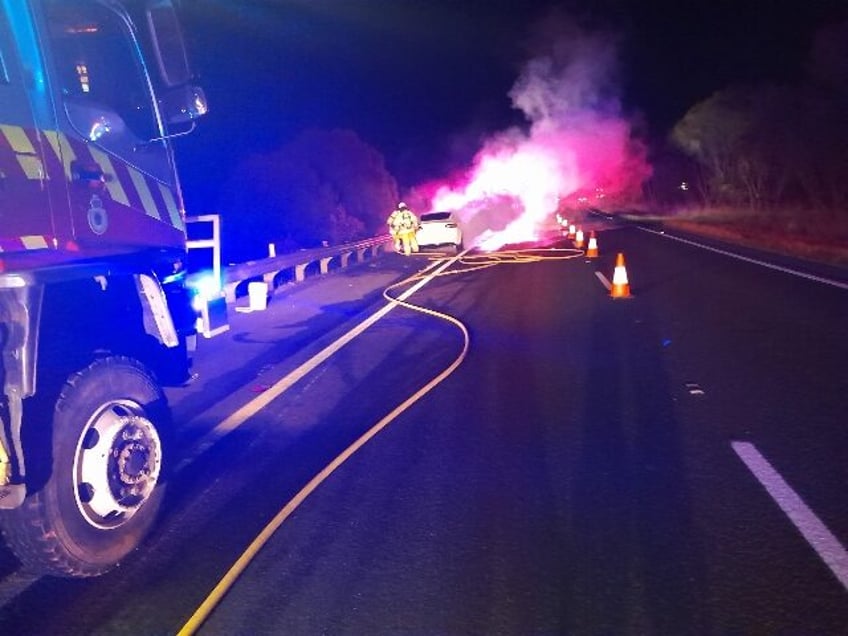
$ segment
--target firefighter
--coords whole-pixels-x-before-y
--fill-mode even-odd
[[[387,220],[388,228],[394,244],[394,248],[396,252],[401,252],[402,244],[399,232],[399,223],[400,217],[404,209],[406,209],[406,205],[404,202],[400,202],[395,210],[390,215]]]
[[[405,203],[400,202],[396,211],[398,215],[396,219],[397,234],[403,246],[404,255],[409,256],[411,252],[418,252],[419,248],[416,237],[416,234],[419,228],[419,221],[416,215],[407,207]]]

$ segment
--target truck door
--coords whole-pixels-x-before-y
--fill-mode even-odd
[[[36,121],[36,111],[50,110],[41,108],[48,100],[43,84],[38,81],[42,73],[38,59],[22,60],[22,53],[38,51],[26,13],[14,14],[13,10],[26,11],[25,3],[16,3],[18,8],[0,11],[0,263],[9,253],[56,247],[57,230],[51,212],[49,190],[50,184],[43,154],[45,140]],[[59,182],[58,187],[64,189],[64,184]]]
[[[184,217],[171,148],[164,135],[150,77],[129,18],[114,4],[60,0],[47,0],[45,14],[59,125],[59,146],[70,187],[71,214],[75,239],[80,248],[101,248],[108,251],[130,251],[146,247],[182,249],[184,244]]]

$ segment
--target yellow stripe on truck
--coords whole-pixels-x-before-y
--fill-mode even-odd
[[[177,229],[184,230],[184,224],[183,217],[177,205],[172,192],[170,188],[161,183],[158,183],[159,189],[164,201],[170,217],[172,225]]]
[[[45,176],[44,166],[35,148],[22,127],[0,124],[0,130],[16,155],[16,158],[27,179],[34,180],[43,180]]]
[[[108,155],[92,146],[88,147],[94,161],[99,165],[106,178],[105,186],[114,201],[129,207],[129,201],[125,191],[116,174]]]
[[[63,166],[66,180],[71,181],[72,177],[71,163],[77,158],[72,147],[64,134],[53,130],[44,130],[43,132],[59,161]]]
[[[30,141],[22,127],[0,124],[0,129],[10,145],[15,152],[33,155],[36,155],[36,149]]]
[[[31,236],[26,236],[20,237],[20,239],[25,248],[29,250],[32,249],[45,249],[49,247],[49,246],[44,236],[33,235]]]
[[[161,216],[150,191],[144,175],[129,166],[128,171],[147,215],[161,221]]]
[[[44,179],[44,173],[43,164],[40,158],[34,155],[23,155],[19,154],[17,157],[18,162],[28,179],[33,180],[40,180]]]

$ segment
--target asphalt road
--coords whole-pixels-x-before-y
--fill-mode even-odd
[[[848,289],[733,258],[631,227],[602,226],[599,260],[546,258],[436,278],[411,299],[457,317],[470,331],[470,348],[458,370],[387,424],[316,487],[276,530],[199,630],[207,634],[529,634],[703,634],[846,633],[848,629],[848,517],[845,414],[848,403]],[[142,551],[113,572],[94,580],[27,579],[0,555],[1,633],[175,634],[256,536],[296,493],[348,446],[461,355],[464,337],[455,324],[397,307],[263,408],[250,411],[228,434],[210,432],[239,408],[274,394],[281,380],[382,305],[381,288],[426,264],[394,255],[276,296],[266,313],[234,316],[234,329],[198,360],[199,378],[191,388],[171,395],[182,428],[180,469],[171,484],[164,518]],[[611,279],[615,253],[624,252],[633,298],[611,300],[596,271]]]

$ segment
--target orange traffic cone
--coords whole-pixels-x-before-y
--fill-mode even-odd
[[[567,237],[571,239],[575,237],[576,228],[574,224],[570,224],[568,228],[568,232]]]
[[[630,298],[630,291],[628,279],[626,271],[623,253],[618,253],[615,267],[611,289],[611,297],[616,298]]]
[[[585,256],[588,258],[597,258],[599,254],[597,240],[594,231],[591,231]]]
[[[575,234],[574,243],[575,247],[579,249],[583,247],[584,241],[584,234],[582,229],[578,229]]]

